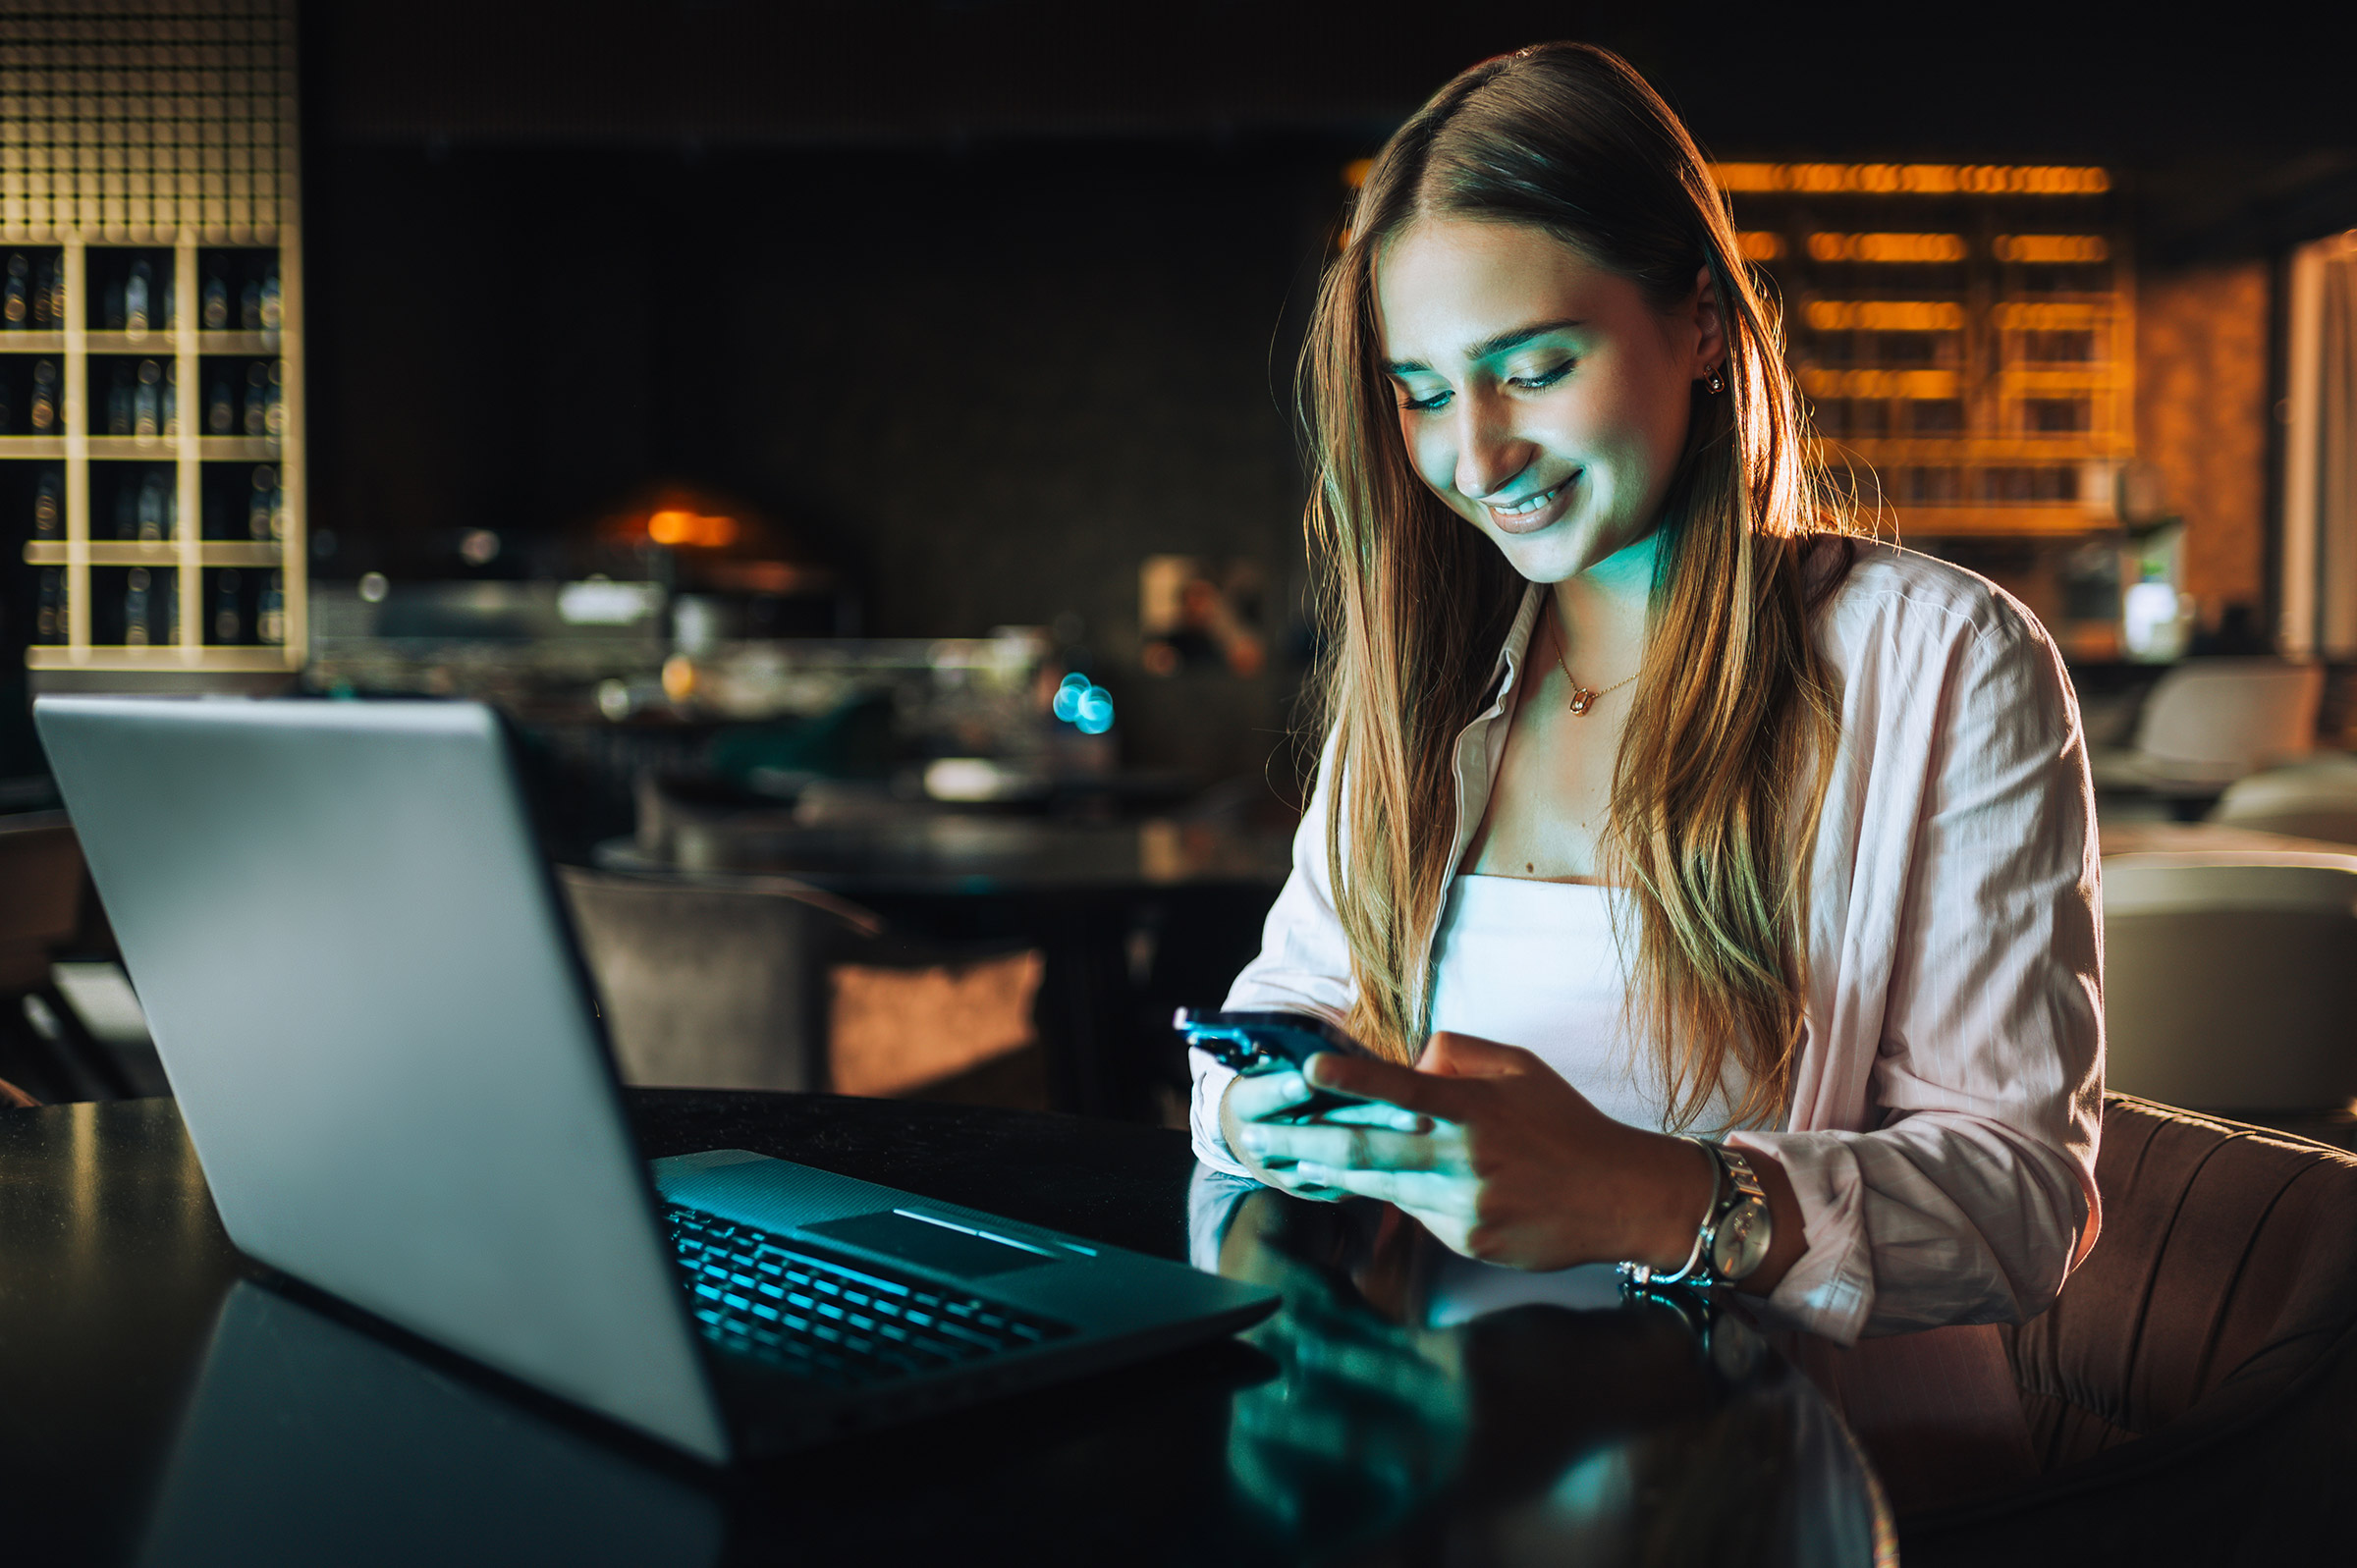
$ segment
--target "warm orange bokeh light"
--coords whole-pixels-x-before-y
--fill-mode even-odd
[[[655,511],[646,520],[647,537],[658,545],[721,548],[734,543],[740,533],[737,519],[729,516],[701,515],[679,508]]]

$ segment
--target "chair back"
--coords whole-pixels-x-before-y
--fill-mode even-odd
[[[824,952],[836,916],[795,896],[756,889],[705,886],[565,867],[559,875],[601,998],[601,1009],[624,1081],[644,1086],[806,1090],[823,1086]]]
[[[2050,1473],[2166,1430],[2181,1442],[2225,1430],[2293,1391],[2357,1325],[2357,1158],[2318,1144],[2113,1094],[2107,1097],[2096,1173],[2104,1211],[2100,1239],[2047,1313],[2003,1331],[2041,1465]]]
[[[2176,666],[2155,685],[2139,719],[2134,748],[2152,763],[2188,775],[2209,775],[2223,783],[2285,759],[2307,756],[2313,749],[2323,687],[2323,667],[2263,658],[2195,660]]]
[[[2107,1082],[2120,1091],[2212,1110],[2268,1111],[2337,1108],[2357,1096],[2357,855],[2218,851],[2117,855],[2103,862],[2106,967]]]
[[[2307,838],[2357,844],[2357,758],[2336,754],[2282,768],[2268,770],[2238,781],[2228,788],[2210,814],[2211,821],[2250,830]]]
[[[920,1093],[1038,1043],[1034,1016],[1045,966],[1041,950],[1014,941],[941,943],[887,936],[871,912],[785,878],[751,876],[641,877],[568,867],[560,875],[602,1000],[601,1008],[624,1080],[634,1085],[834,1092],[870,1097]]]
[[[0,818],[0,995],[12,995],[49,986],[52,954],[75,936],[80,926],[84,870],[78,840],[64,811],[54,811]]]

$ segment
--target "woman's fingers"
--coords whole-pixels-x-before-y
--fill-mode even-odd
[[[1417,1069],[1426,1073],[1466,1077],[1502,1076],[1525,1071],[1538,1060],[1530,1052],[1476,1037],[1444,1031],[1431,1036],[1417,1062]]]
[[[1306,1162],[1297,1167],[1301,1178],[1398,1206],[1423,1220],[1428,1216],[1445,1220],[1462,1217],[1474,1189],[1459,1176],[1431,1170],[1348,1168]]]
[[[1310,1058],[1304,1075],[1315,1088],[1332,1090],[1365,1100],[1377,1100],[1423,1114],[1451,1120],[1460,1119],[1456,1113],[1463,1103],[1463,1086],[1437,1075],[1370,1058],[1344,1055],[1337,1053],[1320,1053]]]
[[[1240,1132],[1245,1149],[1264,1163],[1314,1164],[1325,1167],[1462,1172],[1466,1164],[1459,1140],[1382,1128],[1314,1122],[1297,1125],[1248,1124]]]
[[[1288,1070],[1246,1074],[1235,1079],[1228,1092],[1228,1103],[1238,1121],[1254,1121],[1294,1110],[1311,1099],[1315,1093],[1298,1072]]]
[[[1362,1125],[1419,1134],[1431,1132],[1436,1124],[1431,1117],[1378,1101],[1345,1104],[1322,1112],[1317,1120],[1329,1125]]]

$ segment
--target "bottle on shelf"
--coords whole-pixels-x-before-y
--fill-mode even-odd
[[[133,433],[135,395],[132,367],[126,361],[116,360],[107,399],[106,433],[111,437],[130,437]]]
[[[285,432],[285,406],[284,396],[285,360],[274,359],[269,362],[265,416],[265,436],[274,444],[282,443]]]
[[[176,439],[180,435],[176,361],[168,359],[162,362],[160,396],[162,433],[165,439]]]
[[[143,258],[133,260],[123,288],[123,329],[128,337],[137,340],[145,337],[151,326],[151,298],[154,283],[152,266]]]
[[[166,645],[176,645],[181,638],[180,573],[167,569],[159,573],[161,580],[159,586],[162,603],[161,634],[156,641]]]
[[[176,534],[177,496],[168,470],[150,468],[138,491],[137,536],[140,543],[160,543]]]
[[[0,326],[8,330],[25,330],[31,325],[31,279],[29,263],[22,251],[9,253],[6,265],[5,283],[0,283]]]
[[[214,613],[212,622],[212,641],[218,644],[237,644],[243,639],[243,621],[240,596],[240,573],[234,568],[224,568],[216,574]]]
[[[33,324],[36,330],[58,331],[63,329],[66,318],[66,271],[62,250],[51,256],[36,297]]]
[[[124,605],[124,642],[126,646],[142,647],[149,644],[148,621],[150,610],[151,573],[146,568],[134,567],[128,573]]]
[[[36,604],[34,641],[42,643],[58,643],[66,639],[66,612],[62,571],[55,568],[47,568],[41,571],[38,581]]]
[[[263,330],[263,296],[261,283],[249,280],[241,291],[241,330],[247,332],[258,332]]]
[[[142,445],[153,445],[162,435],[163,367],[156,359],[141,359],[137,366],[132,422],[134,438]]]
[[[61,474],[54,468],[44,468],[37,482],[33,507],[33,536],[37,539],[49,540],[63,538],[63,483]]]
[[[216,270],[206,277],[202,286],[202,296],[200,311],[200,328],[206,331],[223,331],[229,328],[229,292],[227,280]]]
[[[286,639],[284,571],[274,569],[259,597],[255,619],[255,631],[258,642],[269,645],[283,645]]]
[[[252,541],[263,542],[284,538],[284,503],[276,468],[266,464],[253,468],[247,515],[248,536]]]
[[[283,317],[281,282],[277,268],[273,265],[262,280],[260,309],[261,331],[275,335],[280,330]]]
[[[243,432],[247,438],[258,439],[268,436],[273,403],[270,367],[265,361],[255,360],[248,363],[244,407]]]
[[[28,423],[33,435],[49,435],[56,432],[59,422],[59,375],[56,360],[44,358],[35,362]]]
[[[231,384],[227,374],[223,373],[216,377],[207,400],[205,434],[218,437],[235,435],[235,402]]]

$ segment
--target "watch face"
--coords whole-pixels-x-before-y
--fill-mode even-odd
[[[1770,1214],[1765,1205],[1748,1198],[1736,1206],[1718,1225],[1714,1238],[1712,1268],[1715,1277],[1725,1280],[1742,1279],[1757,1269],[1769,1248],[1771,1237]]]

